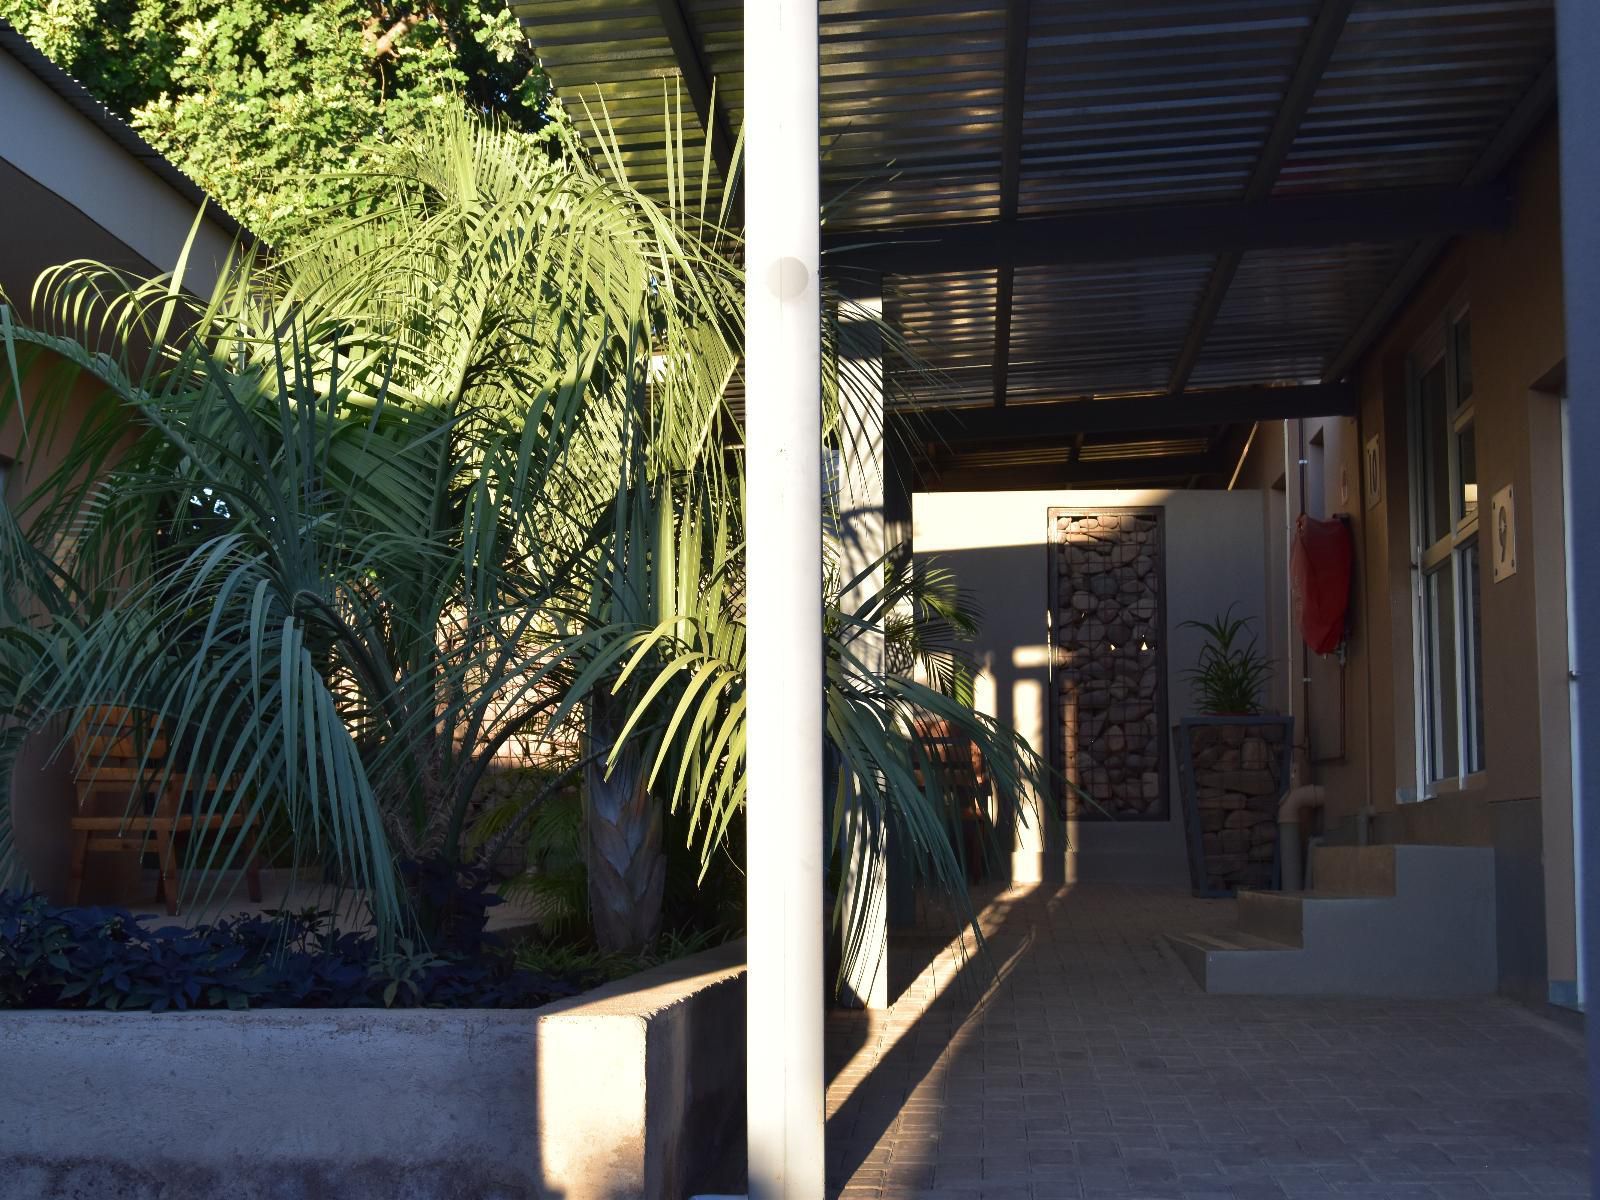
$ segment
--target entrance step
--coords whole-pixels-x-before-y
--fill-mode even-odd
[[[1310,881],[1317,891],[1351,895],[1392,896],[1396,894],[1396,851],[1407,848],[1391,845],[1342,846],[1313,846]]]
[[[1207,992],[1245,994],[1426,996],[1494,993],[1497,984],[1493,851],[1485,847],[1394,845],[1362,847],[1317,847],[1314,852],[1314,890],[1294,893],[1242,891],[1238,894],[1238,931],[1225,934],[1170,935],[1168,941]]]
[[[1232,992],[1240,989],[1223,984],[1280,972],[1287,964],[1286,960],[1297,960],[1304,950],[1286,944],[1239,931],[1220,933],[1195,933],[1168,935],[1166,939],[1169,946],[1207,991]]]

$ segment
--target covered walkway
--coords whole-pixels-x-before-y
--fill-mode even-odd
[[[997,980],[931,934],[920,939],[926,965],[905,964],[908,985],[888,1012],[829,1014],[828,1195],[856,1198],[920,1195],[1005,1200],[1117,1197],[1169,1200],[1245,1200],[1586,1195],[1588,1162],[1583,1049],[1580,1037],[1499,999],[1415,1001],[1206,996],[1161,943],[1162,932],[1232,925],[1234,905],[1167,890],[1079,885],[1003,893],[989,902],[982,919]],[[896,937],[894,954],[914,952],[917,939]]]

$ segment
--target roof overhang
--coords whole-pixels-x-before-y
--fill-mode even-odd
[[[187,177],[4,22],[0,20],[0,113],[0,171],[9,181],[3,190],[17,209],[10,214],[29,236],[9,239],[0,258],[0,275],[16,303],[24,303],[35,276],[44,268],[75,259],[92,258],[120,268],[160,273],[171,272],[189,245],[188,286],[198,294],[208,293],[237,241],[250,242],[251,234]]]
[[[1059,422],[1075,447],[1057,479],[1082,483],[1097,448],[1126,447],[1128,469],[1163,478],[1181,466],[1188,481],[1225,485],[1251,421],[1274,415],[1348,413],[1349,395],[1335,390],[1453,235],[1504,227],[1512,218],[1507,170],[1554,102],[1554,20],[1550,5],[1519,0],[1244,0],[1188,6],[1153,0],[1104,5],[1048,0],[824,0],[819,145],[823,160],[825,270],[882,293],[885,311],[934,373],[890,364],[898,403],[930,406],[1027,410],[1026,424]],[[581,125],[604,122],[636,183],[665,187],[665,138],[681,107],[690,152],[705,145],[725,178],[742,115],[742,5],[724,0],[513,0],[549,71]],[[939,437],[946,474],[1002,460],[971,414]],[[1161,466],[1138,447],[1172,447]],[[1179,419],[1194,437],[1165,436]]]

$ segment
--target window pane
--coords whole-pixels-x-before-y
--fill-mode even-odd
[[[1464,678],[1462,690],[1464,710],[1463,721],[1466,732],[1466,773],[1481,771],[1485,765],[1484,742],[1480,583],[1480,565],[1478,543],[1474,541],[1464,547],[1459,558],[1462,575],[1463,607]]]
[[[1453,339],[1456,369],[1457,391],[1456,401],[1458,407],[1464,405],[1470,401],[1473,395],[1473,381],[1471,359],[1471,329],[1469,316],[1464,315],[1454,326],[1454,335]]]
[[[1468,423],[1457,434],[1459,492],[1459,519],[1465,520],[1476,516],[1478,503],[1478,486],[1476,472],[1475,429],[1473,424]]]
[[[1424,632],[1425,674],[1425,720],[1427,776],[1429,782],[1456,777],[1459,773],[1455,617],[1453,572],[1448,560],[1442,567],[1425,577],[1423,603],[1425,628]]]
[[[1452,432],[1446,385],[1445,363],[1442,359],[1422,376],[1419,393],[1421,450],[1423,548],[1431,546],[1450,533],[1453,527],[1450,491],[1448,457]]]

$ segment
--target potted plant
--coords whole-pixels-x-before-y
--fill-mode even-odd
[[[1273,888],[1279,885],[1277,807],[1289,784],[1292,746],[1292,718],[1262,712],[1262,695],[1273,670],[1270,660],[1260,651],[1248,618],[1235,617],[1231,608],[1209,621],[1187,621],[1182,626],[1200,631],[1205,639],[1193,667],[1183,674],[1192,686],[1197,716],[1183,717],[1174,730],[1183,803],[1192,889],[1198,897],[1233,896],[1239,888]]]

